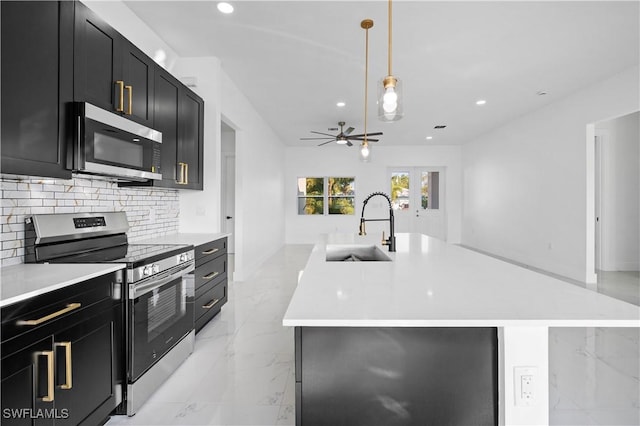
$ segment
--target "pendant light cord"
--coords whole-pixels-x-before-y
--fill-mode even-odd
[[[364,107],[364,140],[363,144],[366,146],[368,145],[367,138],[367,118],[368,90],[368,72],[369,50],[369,34],[368,36],[369,27],[364,30],[366,31],[365,56],[365,74]]]
[[[388,5],[388,75],[391,76],[392,74],[392,0],[389,0]]]

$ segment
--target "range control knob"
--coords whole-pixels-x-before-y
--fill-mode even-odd
[[[158,264],[153,264],[152,267],[153,273],[156,274],[160,272],[160,268]]]
[[[150,266],[145,266],[142,271],[143,276],[148,276],[152,274],[152,267]]]

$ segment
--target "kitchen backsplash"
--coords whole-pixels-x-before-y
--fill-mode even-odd
[[[179,200],[178,191],[145,187],[135,188],[119,188],[117,183],[103,180],[75,177],[70,180],[49,179],[32,177],[4,176],[0,178],[0,187],[2,191],[2,225],[0,237],[1,245],[1,267],[23,262],[25,217],[32,214],[119,211],[125,211],[130,225],[128,236],[131,241],[170,234],[178,232],[179,217]]]

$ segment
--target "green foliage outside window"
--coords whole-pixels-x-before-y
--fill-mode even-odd
[[[298,178],[298,214],[303,215],[320,215],[325,214],[324,207],[326,203],[328,214],[334,214],[351,215],[355,214],[355,178],[351,177],[337,177],[319,178],[315,177],[313,178]],[[325,185],[329,190],[325,193]]]

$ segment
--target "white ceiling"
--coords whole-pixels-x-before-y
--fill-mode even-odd
[[[393,2],[393,73],[404,82],[405,118],[392,124],[377,121],[375,100],[378,80],[387,74],[387,1],[234,1],[235,11],[232,15],[220,15],[213,1],[125,1],[127,5],[181,56],[217,56],[226,72],[285,143],[294,146],[313,146],[314,142],[300,141],[300,137],[312,137],[310,130],[325,132],[342,120],[362,134],[364,110],[365,32],[360,26],[361,19],[370,18],[376,22],[370,33],[369,98],[368,132],[384,131],[380,145],[462,144],[515,118],[639,63],[640,42],[639,1],[535,1],[512,2],[407,1],[397,0]],[[477,99],[486,99],[486,106],[475,105]],[[348,103],[344,108],[335,107],[338,100]],[[433,130],[439,124],[448,126],[443,130]],[[544,97],[536,94],[541,90],[548,92]],[[426,135],[432,135],[434,140],[426,141]]]

